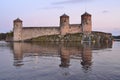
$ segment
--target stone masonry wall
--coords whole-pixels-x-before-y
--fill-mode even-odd
[[[23,27],[22,30],[22,40],[32,39],[33,38],[41,36],[49,35],[60,34],[60,32],[59,27]]]
[[[35,38],[40,36],[44,36],[47,35],[45,36],[50,35],[55,35],[60,34],[60,27],[23,27],[22,30],[22,40],[25,40]],[[68,29],[68,32],[66,33],[78,33],[82,32],[81,26],[79,25],[78,25],[72,24],[74,25],[70,25]],[[63,31],[64,31],[64,30],[63,29]]]
[[[69,33],[81,33],[82,31],[82,26],[81,28],[80,24],[71,24],[69,29]]]

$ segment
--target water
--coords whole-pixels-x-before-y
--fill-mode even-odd
[[[0,43],[0,80],[120,80],[120,42],[115,42],[107,44],[108,43],[96,43],[98,44],[92,43],[82,43],[84,44],[74,42],[70,43],[49,43],[51,42],[45,43],[9,43],[2,41]]]

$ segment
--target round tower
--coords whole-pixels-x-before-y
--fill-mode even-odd
[[[14,20],[13,23],[14,28],[13,29],[13,41],[21,41],[22,39],[22,20],[21,20],[18,18]]]
[[[68,33],[69,27],[69,16],[65,14],[64,13],[61,17],[60,15],[60,34],[62,35],[66,35],[64,34]]]
[[[83,33],[90,34],[92,30],[92,23],[91,18],[91,14],[90,14],[86,12],[81,16],[81,20],[82,28]]]

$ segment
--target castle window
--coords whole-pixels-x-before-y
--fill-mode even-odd
[[[66,19],[63,21],[66,22]]]
[[[18,25],[19,24],[14,25],[17,27]]]

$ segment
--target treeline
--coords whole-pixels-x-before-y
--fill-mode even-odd
[[[120,39],[120,36],[113,36],[114,39]]]
[[[0,40],[11,40],[13,37],[13,31],[9,31],[11,32],[4,33],[0,33]]]
[[[6,33],[0,33],[0,40],[5,40],[6,38]]]

